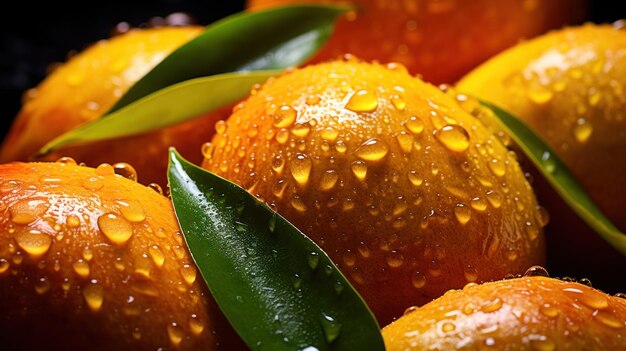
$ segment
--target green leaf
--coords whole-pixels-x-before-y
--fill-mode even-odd
[[[109,112],[100,118],[67,132],[51,141],[39,150],[39,154],[45,154],[61,147],[138,134],[181,123],[243,98],[248,94],[251,86],[279,73],[281,69],[297,65],[307,60],[326,42],[332,31],[333,23],[340,14],[351,8],[344,6],[300,5],[281,7],[259,12],[237,14],[212,24],[200,35],[173,52],[129,89]],[[269,70],[266,72],[243,74],[243,71]],[[224,74],[229,72],[240,72],[240,74]]]
[[[337,17],[351,8],[344,6],[297,5],[274,8],[257,12],[243,12],[230,16],[211,25],[200,35],[174,51],[126,92],[109,112],[117,110],[153,92],[184,80],[228,72],[279,69],[297,65],[307,60],[326,42],[332,32],[333,24]]]
[[[563,199],[583,220],[611,245],[626,256],[626,235],[617,228],[611,222],[594,203],[566,166],[541,138],[520,120],[502,109],[488,102],[480,101],[483,105],[491,109],[495,114],[485,114],[492,122],[507,132]]]
[[[170,190],[177,217],[192,255],[216,301],[232,325],[249,347],[256,350],[385,350],[377,322],[365,303],[325,253],[293,225],[240,187],[185,161],[175,150],[170,150],[169,178]]]
[[[231,73],[189,80],[163,89],[110,114],[103,118],[96,119],[67,132],[49,142],[40,149],[39,154],[45,154],[61,147],[132,135],[156,130],[198,117],[203,113],[207,112],[236,101],[249,93],[251,86],[256,83],[261,83],[270,77],[277,75],[281,71],[258,71],[243,73]]]

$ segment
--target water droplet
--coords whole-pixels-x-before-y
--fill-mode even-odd
[[[161,250],[157,245],[153,245],[148,248],[148,252],[153,261],[156,266],[160,268],[164,265],[165,257],[165,256]]]
[[[455,330],[456,328],[455,324],[451,322],[444,322],[441,327],[442,331],[445,333],[451,332]]]
[[[293,208],[297,211],[302,213],[306,212],[307,208],[307,206],[306,205],[298,195],[294,195],[291,200],[290,203],[292,207]]]
[[[110,176],[115,174],[115,172],[114,167],[107,163],[103,163],[96,167],[96,173],[101,176]]]
[[[549,151],[545,151],[542,155],[542,160],[541,160],[544,167],[548,173],[553,173],[556,169],[556,164],[554,160],[554,156],[553,158]]]
[[[212,158],[214,149],[215,149],[213,144],[210,142],[205,142],[201,147],[201,151],[202,155],[205,159],[209,160]]]
[[[382,160],[386,156],[388,152],[388,148],[386,144],[380,140],[375,138],[373,138],[366,141],[359,146],[355,151],[356,156],[363,160],[368,161],[378,161]]]
[[[468,206],[459,203],[455,205],[454,212],[455,216],[457,220],[460,224],[465,225],[471,218],[472,213],[470,208]]]
[[[410,153],[412,149],[414,140],[413,136],[406,132],[403,131],[396,134],[396,139],[401,150],[405,153]]]
[[[324,332],[325,338],[328,343],[332,343],[334,341],[340,336],[342,325],[329,315],[325,313],[322,313],[321,324]]]
[[[400,252],[395,250],[391,250],[386,256],[386,261],[389,267],[394,268],[396,268],[402,266],[404,262],[404,255]]]
[[[226,130],[226,124],[224,120],[220,120],[215,123],[215,129],[217,134],[223,134]]]
[[[470,144],[470,137],[468,133],[462,126],[456,125],[447,125],[442,128],[435,131],[435,136],[437,140],[445,146],[448,150],[456,152],[461,152],[466,151]]]
[[[35,286],[35,290],[37,294],[42,295],[49,291],[51,286],[49,280],[44,277],[37,279]]]
[[[394,95],[391,97],[391,101],[394,107],[399,110],[401,111],[405,109],[406,107],[406,103],[404,99],[398,95]]]
[[[98,176],[93,176],[95,177],[90,177],[85,179],[82,181],[82,185],[86,190],[95,191],[99,190],[100,189],[104,186],[104,182],[102,178]]]
[[[502,306],[502,301],[499,297],[491,301],[488,301],[481,306],[481,311],[485,312],[486,313],[495,312],[499,310]]]
[[[114,163],[113,167],[115,174],[117,174],[123,177],[136,182],[138,178],[137,172],[136,171],[134,167],[127,163],[124,162]]]
[[[502,204],[503,199],[502,195],[498,192],[494,190],[490,190],[486,192],[486,195],[487,199],[491,205],[495,208],[500,208]]]
[[[83,288],[83,296],[87,304],[91,311],[96,312],[100,310],[103,304],[104,298],[104,290],[102,286],[96,280],[92,280],[89,284]]]
[[[307,258],[308,264],[311,269],[311,270],[315,270],[317,267],[319,263],[319,254],[316,252],[310,252]]]
[[[426,278],[424,274],[418,271],[417,271],[412,274],[411,279],[412,284],[416,289],[420,289],[426,285]]]
[[[506,173],[506,165],[501,161],[497,159],[492,159],[488,164],[490,170],[495,176],[499,177],[503,177]]]
[[[88,278],[90,274],[90,267],[88,263],[81,259],[79,259],[79,260],[73,263],[73,268],[76,273],[80,277],[84,279]]]
[[[408,129],[411,133],[415,134],[419,134],[423,131],[425,126],[423,121],[419,118],[415,116],[411,116],[410,118],[403,123],[406,129]]]
[[[307,105],[312,106],[316,106],[321,100],[321,98],[319,96],[315,95],[310,95],[306,98],[305,102]]]
[[[134,265],[134,274],[135,274],[142,277],[149,278],[150,278],[151,271],[152,267],[152,263],[150,259],[145,254],[135,258]]]
[[[378,106],[378,98],[375,93],[373,93],[367,90],[359,90],[351,96],[345,107],[347,109],[354,112],[372,112],[376,110]]]
[[[274,115],[274,126],[278,128],[286,128],[292,125],[296,120],[297,115],[297,111],[290,106],[286,105],[282,105],[277,110]]]
[[[293,177],[300,186],[305,186],[308,181],[312,166],[312,163],[309,157],[303,154],[297,154],[294,159],[290,163],[290,167],[291,173]]]
[[[415,186],[421,186],[423,182],[423,179],[417,175],[417,172],[413,170],[410,170],[407,174],[409,181]]]
[[[174,347],[178,347],[181,343],[184,338],[184,331],[177,323],[173,322],[167,326],[167,332],[170,342]]]
[[[362,161],[357,161],[359,160],[352,162],[351,167],[352,172],[359,181],[363,181],[365,178],[367,174],[367,165]]]
[[[320,179],[319,189],[323,191],[327,191],[333,189],[339,178],[338,173],[334,170],[326,170],[322,175]]]
[[[546,336],[541,335],[541,336],[531,339],[531,344],[536,351],[554,351],[556,348],[556,344]]]
[[[544,207],[538,205],[536,209],[537,209],[537,212],[536,217],[538,222],[541,227],[545,227],[549,222],[550,218],[549,213]]]
[[[540,312],[544,315],[551,318],[558,316],[559,312],[558,308],[555,307],[549,304],[545,304],[540,307]]]
[[[196,314],[192,314],[190,318],[189,319],[189,327],[192,333],[193,334],[197,336],[201,334],[204,330],[205,326]]]
[[[28,231],[22,231],[15,235],[15,239],[19,247],[26,251],[29,255],[36,256],[40,256],[46,253],[49,249],[52,243],[52,240],[50,236],[46,234],[44,234],[37,230],[30,230]]]
[[[302,138],[309,134],[310,128],[311,127],[307,124],[297,123],[291,128],[291,132],[294,136]]]
[[[146,216],[142,205],[138,201],[130,200],[117,200],[116,202],[120,211],[126,220],[130,222],[141,222],[145,220]]]
[[[113,213],[107,213],[102,215],[98,219],[98,225],[103,234],[113,243],[117,245],[124,245],[131,237],[133,233],[133,229],[130,223],[125,219]]]
[[[609,327],[614,328],[623,328],[626,324],[622,321],[621,321],[614,315],[609,311],[599,310],[595,310],[592,315],[595,319],[599,321],[603,324]]]
[[[273,214],[270,218],[268,222],[268,227],[269,231],[273,233],[275,231],[277,218],[276,214]]]
[[[586,119],[582,118],[578,118],[580,119],[577,119],[576,124],[574,128],[574,135],[577,141],[581,143],[583,143],[587,141],[590,137],[593,131],[593,127],[591,123],[589,123]]]
[[[339,136],[339,132],[337,129],[330,127],[323,129],[320,133],[321,138],[327,141],[331,142],[335,141],[338,137]]]
[[[36,220],[45,214],[48,208],[48,204],[43,200],[21,200],[10,206],[9,211],[11,215],[11,221],[16,224],[28,224]]]
[[[77,162],[71,157],[62,157],[55,161],[58,163],[65,165],[73,165],[73,166],[77,165]]]
[[[528,91],[528,98],[536,104],[541,105],[545,104],[552,100],[553,96],[553,92],[551,91],[549,87],[543,85],[538,82],[534,82],[530,84]]]
[[[149,183],[147,187],[153,190],[158,193],[158,194],[163,195],[163,190],[161,186],[159,184],[155,183]]]
[[[343,257],[343,261],[347,267],[352,267],[355,265],[356,261],[356,256],[351,250],[347,250],[344,254]]]
[[[538,276],[549,277],[549,273],[548,272],[544,267],[538,266],[533,266],[529,268],[528,268],[524,274],[525,277]]]
[[[478,270],[472,265],[467,265],[464,270],[464,275],[467,282],[473,282],[477,281],[478,277]]]
[[[7,272],[10,267],[10,263],[5,259],[1,258],[3,259],[0,259],[0,274]]]
[[[186,264],[180,269],[180,273],[184,280],[186,284],[190,286],[194,283],[196,279],[197,273],[196,269],[192,265]]]

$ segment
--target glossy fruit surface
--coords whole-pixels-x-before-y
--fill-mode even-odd
[[[96,43],[55,70],[38,86],[25,94],[25,102],[4,143],[0,155],[0,162],[29,160],[44,144],[65,132],[101,116],[138,80],[175,49],[201,33],[203,27],[161,27],[153,29],[135,30]],[[185,156],[195,162],[201,162],[201,155],[198,150],[203,141],[212,135],[212,125],[223,115],[217,112],[190,122],[146,134],[62,149],[39,160],[53,161],[62,156],[71,156],[77,161],[94,167],[102,163],[128,162],[135,166],[140,176],[139,181],[145,184],[156,182],[162,186],[166,186],[167,147],[174,146]]]
[[[454,82],[471,69],[491,56],[525,38],[533,37],[554,28],[581,20],[585,2],[581,0],[475,0],[471,1],[449,0],[364,0],[347,1],[340,0],[251,0],[247,3],[252,10],[274,6],[301,3],[353,3],[358,9],[340,21],[331,40],[313,61],[318,62],[335,58],[346,53],[350,53],[367,60],[378,60],[382,62],[398,62],[407,66],[412,73],[422,75],[425,80],[436,84]]]
[[[516,161],[501,143],[452,99],[435,87],[410,76],[402,66],[370,64],[349,59],[307,67],[271,80],[253,91],[249,99],[237,106],[228,120],[216,123],[217,135],[203,147],[205,168],[239,184],[267,202],[320,245],[351,280],[383,324],[400,315],[409,303],[423,304],[453,288],[463,287],[467,282],[499,279],[510,273],[521,273],[530,265],[543,261],[542,212]]]
[[[579,283],[567,282],[540,276],[499,281],[480,285],[469,284],[461,290],[451,290],[440,298],[424,306],[407,310],[404,316],[383,329],[383,336],[388,351],[433,350],[515,350],[544,351],[567,350],[626,350],[626,299],[612,296]]]
[[[567,165],[599,207],[622,231],[626,230],[626,213],[623,205],[626,189],[623,185],[626,172],[626,96],[623,89],[626,78],[626,31],[617,25],[588,25],[557,31],[519,45],[492,59],[465,77],[457,87],[459,91],[490,101],[512,112],[542,136]],[[600,286],[623,287],[626,282],[626,275],[615,276],[609,267],[626,267],[626,258],[613,249],[574,215],[540,176],[535,175],[538,195],[551,214],[548,239],[550,250],[550,269],[559,273],[574,272],[590,278]]]
[[[182,350],[218,350],[220,344],[225,350],[240,349],[240,342],[213,301],[187,250],[171,205],[167,198],[149,188],[115,174],[111,165],[103,164],[96,169],[78,166],[66,158],[63,163],[13,163],[0,166],[0,308],[0,341],[3,349],[14,350],[155,350],[160,348]]]

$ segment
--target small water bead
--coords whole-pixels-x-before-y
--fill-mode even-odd
[[[223,134],[226,130],[226,123],[224,120],[220,120],[215,123],[215,130],[217,134]]]
[[[321,98],[317,95],[310,95],[306,98],[305,103],[310,106],[314,106],[318,105],[321,100]]]
[[[418,117],[414,116],[411,116],[410,118],[403,122],[404,127],[412,133],[417,135],[418,134],[422,133],[425,127],[423,120]]]
[[[35,290],[37,294],[42,295],[49,291],[51,286],[51,285],[48,279],[44,277],[42,277],[37,280],[35,284]]]
[[[476,198],[472,198],[470,202],[470,206],[475,210],[480,212],[484,212],[487,208],[487,202],[484,198],[478,197],[474,197]]]
[[[585,285],[591,287],[592,287],[592,282],[587,278],[582,278],[578,280],[579,283],[583,285]]]
[[[50,235],[44,234],[37,230],[27,230],[19,232],[15,236],[15,240],[19,247],[27,253],[32,256],[40,256],[46,253],[50,248],[52,241]]]
[[[103,163],[96,167],[96,173],[101,176],[110,176],[115,174],[115,170],[114,170],[113,166],[107,163]]]
[[[74,215],[69,215],[66,219],[66,224],[68,228],[75,228],[79,226],[80,224],[80,220],[78,216]]]
[[[83,295],[84,299],[91,311],[96,312],[100,310],[103,304],[104,300],[104,291],[103,287],[99,284],[97,280],[91,280],[89,284],[83,288]]]
[[[153,245],[148,248],[148,253],[155,265],[160,268],[164,266],[165,256],[160,248],[156,245]]]
[[[449,150],[456,152],[461,152],[466,151],[470,144],[470,138],[469,134],[462,126],[458,125],[447,125],[442,128],[434,132],[435,138]]]
[[[444,322],[441,327],[442,331],[445,333],[451,332],[455,330],[456,328],[455,324],[451,322]]]
[[[426,284],[426,278],[424,274],[418,271],[415,271],[411,276],[411,282],[414,288],[419,289],[423,288]]]
[[[296,182],[301,186],[305,186],[308,182],[312,166],[311,159],[307,155],[301,154],[297,154],[290,162],[290,170],[293,177]]]
[[[403,131],[396,134],[396,139],[401,150],[405,153],[410,153],[412,149],[414,141],[414,139],[412,135],[406,132]]]
[[[367,174],[367,165],[362,161],[357,161],[359,160],[352,162],[351,167],[351,169],[356,178],[360,181],[362,181],[366,178]]]
[[[506,167],[505,163],[497,159],[492,159],[488,164],[490,170],[495,176],[499,177],[503,177],[506,173]]]
[[[549,277],[549,273],[548,272],[544,267],[535,265],[531,267],[526,270],[523,276],[526,277],[540,276],[545,277]]]
[[[279,144],[284,145],[289,139],[289,132],[285,129],[280,129],[276,134],[275,139]]]
[[[404,262],[404,256],[401,252],[394,250],[393,250],[386,255],[386,261],[389,267],[393,268],[397,268],[402,266]]]
[[[149,183],[147,187],[153,190],[161,195],[163,195],[163,190],[161,186],[159,184],[155,183]]]
[[[98,176],[93,176],[95,177],[89,177],[85,179],[82,181],[82,185],[86,190],[95,191],[99,190],[100,189],[104,186],[104,182],[102,178]]]
[[[495,300],[485,302],[481,307],[481,311],[487,313],[499,311],[502,306],[502,300],[499,298],[493,299]]]
[[[556,169],[556,161],[555,163],[554,158],[549,151],[545,151],[542,155],[541,161],[544,167],[548,173],[553,173]]]
[[[137,172],[133,166],[127,163],[124,162],[114,163],[113,167],[115,174],[119,175],[123,177],[136,182],[138,178]]]
[[[58,159],[57,158],[56,162],[64,165],[73,165],[73,166],[77,165],[77,162],[71,157],[62,157]]]
[[[556,344],[550,339],[546,336],[541,335],[535,338],[532,338],[530,342],[534,349],[534,350],[539,351],[554,351],[556,348]]]
[[[28,224],[36,220],[42,216],[47,210],[49,205],[44,200],[40,200],[34,199],[35,200],[24,199],[26,200],[21,200],[9,207],[9,211],[11,216],[11,221],[16,224]]]
[[[340,140],[335,143],[335,150],[340,153],[345,153],[347,150],[347,145],[342,141]]]
[[[378,98],[376,94],[371,92],[367,90],[359,90],[351,96],[349,100],[345,106],[345,108],[351,111],[359,113],[360,112],[372,112],[376,110],[378,106]]]
[[[576,124],[574,127],[574,135],[577,141],[581,143],[585,143],[589,139],[593,132],[593,125],[584,118],[580,118],[576,120]]]
[[[189,328],[194,335],[196,336],[201,335],[205,328],[204,324],[196,314],[192,314],[188,321],[189,325]]]
[[[536,104],[543,105],[551,101],[554,95],[550,88],[542,84],[537,81],[532,81],[528,89],[527,95],[530,100]]]
[[[7,272],[10,267],[10,263],[5,259],[3,258],[1,259],[0,260],[0,274]]]
[[[559,309],[551,305],[552,304],[543,304],[540,308],[540,312],[544,315],[548,317],[553,318],[559,315]]]
[[[536,208],[537,212],[536,217],[538,223],[541,227],[545,227],[549,222],[550,220],[550,216],[548,211],[543,207],[538,205]]]
[[[177,323],[173,322],[167,326],[167,332],[170,342],[174,347],[178,347],[180,345],[184,338],[184,331]]]
[[[407,176],[412,185],[416,186],[417,187],[422,185],[423,181],[423,179],[416,174],[418,173],[414,170],[410,170],[407,174]]]
[[[525,230],[528,237],[531,241],[535,240],[539,235],[540,231],[539,228],[529,221],[526,221],[524,225]]]
[[[344,264],[348,267],[352,267],[355,265],[356,261],[356,256],[351,250],[347,250],[344,254],[343,256],[343,260]]]
[[[274,114],[274,121],[273,125],[278,128],[285,128],[289,127],[295,123],[297,116],[297,111],[292,107],[288,105],[283,105],[278,108]]]
[[[503,199],[502,195],[498,192],[494,190],[490,190],[486,192],[486,197],[490,204],[496,209],[501,207],[503,200]]]
[[[143,207],[138,201],[132,200],[117,200],[116,203],[120,211],[126,220],[130,222],[134,222],[136,223],[144,221],[146,217]]]
[[[470,218],[471,220],[472,213],[471,209],[467,206],[459,203],[455,205],[454,212],[455,216],[457,220],[460,224],[464,225],[469,222]]]
[[[87,261],[91,261],[93,258],[93,252],[89,247],[85,247],[82,252],[83,259]]]
[[[291,132],[294,136],[302,138],[308,135],[308,134],[310,130],[310,126],[307,124],[299,123],[295,123],[291,129]]]
[[[114,213],[108,213],[101,215],[98,219],[98,224],[99,228],[106,237],[113,243],[117,245],[123,245],[132,237],[133,233],[133,229],[130,223],[124,218]]]
[[[150,278],[152,267],[152,261],[145,254],[139,256],[135,258],[134,263],[134,274],[141,277]]]
[[[367,161],[381,161],[387,155],[389,150],[387,145],[382,141],[376,138],[372,138],[362,143],[355,151],[355,155],[361,159]]]
[[[290,203],[292,207],[293,208],[297,211],[302,213],[306,212],[307,208],[307,207],[303,200],[298,195],[294,195],[291,199]]]
[[[339,178],[337,171],[333,170],[326,170],[322,175],[320,179],[319,189],[323,191],[327,191],[333,189],[335,186]]]
[[[472,265],[467,265],[464,270],[464,276],[467,282],[474,282],[478,280],[478,270]]]
[[[394,107],[397,109],[401,111],[405,109],[406,107],[406,102],[403,98],[398,95],[394,95],[391,97],[391,101]]]
[[[88,278],[90,274],[90,268],[89,264],[82,259],[80,259],[74,263],[73,264],[73,268],[76,273],[80,277],[84,279]]]
[[[197,272],[194,266],[187,264],[186,264],[180,269],[180,273],[183,279],[187,285],[191,286],[195,281],[197,276]]]
[[[331,316],[325,313],[322,313],[321,324],[324,332],[325,338],[328,343],[332,343],[334,341],[339,337],[341,332],[342,324],[338,322]]]
[[[328,127],[328,128],[323,129],[320,133],[321,138],[327,141],[331,142],[335,141],[338,137],[340,132],[336,129],[332,127]]]
[[[622,328],[626,326],[626,324],[610,312],[601,310],[597,310],[592,313],[594,318],[606,326],[617,329]]]

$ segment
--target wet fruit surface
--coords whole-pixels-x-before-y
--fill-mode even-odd
[[[626,102],[623,83],[626,78],[626,32],[619,22],[615,25],[587,25],[555,32],[520,45],[492,59],[459,82],[458,90],[492,102],[510,111],[521,118],[541,136],[565,162],[591,197],[602,210],[622,231],[626,230],[626,218],[623,205],[626,189],[623,185],[626,166]],[[609,267],[625,267],[626,258],[613,249],[572,213],[541,176],[536,175],[536,188],[542,203],[551,211],[548,240],[552,270],[562,274],[576,273],[591,277],[597,285],[621,289],[626,283],[626,275],[616,276]]]
[[[543,238],[538,206],[512,154],[474,118],[438,89],[410,76],[402,66],[395,64],[387,66],[362,63],[348,57],[340,61],[308,67],[269,81],[265,86],[255,89],[249,99],[238,106],[226,122],[218,122],[214,139],[203,147],[204,167],[237,183],[264,200],[323,247],[357,288],[383,324],[400,315],[409,302],[423,304],[441,295],[449,288],[461,287],[468,282],[502,278],[509,273],[522,273],[529,265],[543,261]]]
[[[202,27],[162,27],[153,29],[136,30],[96,43],[55,70],[38,86],[25,93],[23,107],[4,142],[0,156],[1,162],[30,160],[43,145],[63,133],[101,116],[138,80],[171,52],[202,32]],[[133,164],[142,176],[139,181],[145,184],[156,182],[165,187],[166,182],[167,148],[171,145],[177,147],[178,151],[194,162],[201,162],[201,156],[198,150],[203,141],[212,136],[214,122],[225,112],[217,112],[196,120],[150,133],[75,147],[66,148],[40,159],[53,161],[62,156],[68,156],[94,167],[104,162],[110,163],[125,162]]]
[[[211,298],[195,267],[180,233],[171,204],[166,198],[151,189],[115,174],[112,165],[102,165],[96,169],[77,166],[67,159],[62,163],[13,163],[0,166],[0,338],[3,348],[14,350],[30,350],[42,347],[52,350],[110,350],[117,349],[154,350],[159,348],[183,350],[217,350],[219,344],[228,350],[241,348],[237,338]]]
[[[626,350],[626,299],[609,295],[584,285],[540,276],[534,276],[494,282],[481,285],[469,284],[461,290],[451,290],[442,297],[420,308],[409,308],[403,317],[383,329],[383,334],[387,350],[525,350],[544,351],[567,350]]]
[[[367,60],[379,60],[383,62],[400,62],[407,66],[412,73],[422,75],[426,81],[436,83],[453,82],[474,67],[496,53],[516,43],[521,39],[536,36],[546,31],[581,19],[584,1],[544,0],[465,1],[455,0],[419,0],[415,1],[393,0],[358,0],[354,1],[330,0],[249,0],[249,9],[259,9],[273,6],[300,3],[354,3],[358,9],[340,21],[330,41],[314,60],[318,62],[335,58],[348,52]]]

